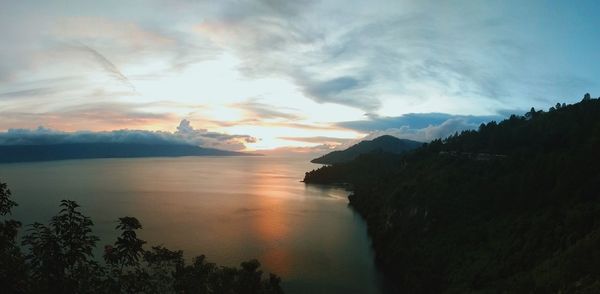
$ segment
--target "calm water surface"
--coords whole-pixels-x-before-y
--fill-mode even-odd
[[[45,223],[57,212],[60,199],[76,200],[95,223],[94,233],[101,238],[98,248],[115,240],[118,232],[114,229],[118,216],[136,216],[144,226],[139,235],[151,245],[163,245],[171,249],[182,249],[188,259],[204,253],[211,262],[233,266],[244,260],[258,258],[266,272],[273,272],[283,277],[285,293],[379,293],[379,279],[363,220],[347,206],[347,192],[341,189],[307,185],[300,182],[305,172],[316,167],[305,158],[266,157],[204,157],[80,160],[14,164],[0,164],[0,180],[8,183],[19,206],[13,212],[14,217],[27,225],[36,221]],[[101,256],[99,248],[95,256]]]

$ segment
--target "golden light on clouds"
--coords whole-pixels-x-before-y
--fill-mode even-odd
[[[0,34],[3,38],[0,56],[0,132],[13,128],[35,129],[39,126],[60,131],[106,131],[123,129],[174,132],[181,121],[186,119],[198,130],[218,141],[243,140],[238,144],[219,146],[239,149],[241,143],[250,151],[281,147],[311,147],[335,143],[317,139],[329,137],[342,141],[376,133],[386,133],[424,141],[460,130],[477,127],[479,123],[504,117],[507,113],[553,105],[555,97],[579,97],[582,91],[600,91],[588,78],[598,75],[598,68],[578,56],[595,56],[598,42],[577,48],[578,55],[564,56],[563,52],[574,52],[571,44],[588,44],[597,25],[580,17],[568,24],[574,30],[589,33],[564,35],[565,30],[544,15],[544,8],[533,10],[535,15],[501,4],[459,6],[420,2],[388,1],[380,5],[358,2],[350,6],[330,1],[305,4],[256,1],[175,1],[166,5],[161,1],[119,3],[119,11],[106,1],[79,3],[17,1],[3,6],[0,12]],[[504,13],[510,10],[515,20],[528,21],[534,19],[545,29],[543,34],[535,33],[536,26],[507,22]],[[440,12],[442,17],[429,19],[408,16],[428,14],[432,11]],[[441,124],[450,119],[455,123],[449,128]],[[434,136],[424,129],[437,128]]]

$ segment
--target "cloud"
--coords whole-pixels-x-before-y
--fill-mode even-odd
[[[412,140],[422,142],[428,142],[434,140],[434,139],[445,138],[457,132],[460,132],[464,130],[473,129],[477,128],[479,125],[471,123],[461,118],[453,118],[447,120],[440,124],[436,125],[430,125],[426,127],[416,129],[405,126],[376,131],[371,132],[364,140],[369,140],[384,135],[391,135],[399,138]]]
[[[336,149],[336,145],[321,144],[316,146],[304,147],[280,147],[268,150],[261,150],[254,152],[259,154],[275,156],[279,155],[292,156],[310,156],[308,161],[318,155],[327,153]]]
[[[318,4],[312,0],[292,5],[275,5],[267,1],[237,3],[225,1],[215,15],[208,17],[197,26],[197,31],[223,47],[233,49],[243,62],[239,69],[251,78],[281,76],[291,79],[307,97],[319,103],[334,103],[372,110],[380,106],[374,94],[366,88],[371,81],[360,72],[351,71],[359,67],[341,64],[327,51],[328,43],[337,43],[336,39],[328,35],[334,29],[340,29],[339,26],[332,27],[319,9]],[[362,74],[358,78],[354,73]]]
[[[120,130],[101,132],[82,131],[72,132],[66,132],[45,128],[41,126],[35,129],[10,129],[6,132],[0,133],[0,145],[43,145],[73,143],[130,143],[153,144],[182,144],[186,143],[183,139],[178,138],[167,132],[158,132],[138,130]]]
[[[382,106],[381,94],[389,92],[411,93],[415,98],[427,97],[423,90],[409,89],[416,80],[441,84],[447,88],[450,82],[436,79],[456,79],[457,75],[453,66],[466,63],[463,59],[453,60],[445,54],[445,62],[435,62],[443,55],[437,51],[449,49],[433,42],[443,42],[453,37],[437,28],[435,20],[424,15],[407,17],[399,13],[392,13],[403,9],[393,9],[394,4],[374,5],[355,3],[365,15],[378,15],[377,18],[362,17],[339,5],[316,3],[275,9],[265,1],[242,5],[225,2],[223,14],[203,22],[199,27],[200,32],[213,37],[215,41],[235,50],[243,60],[242,70],[249,76],[267,76],[276,74],[290,77],[309,98],[321,103],[329,102],[357,107],[371,112]],[[392,6],[386,11],[380,11],[378,7]]]
[[[261,103],[255,100],[251,100],[246,102],[236,103],[231,106],[246,111],[249,116],[253,119],[263,120],[264,119],[272,119],[297,120],[301,120],[303,117],[297,114],[291,112],[297,112],[297,109],[288,108],[284,107],[279,107],[275,109],[272,105]]]
[[[219,52],[215,46],[200,38],[196,38],[192,35],[173,26],[157,26],[153,24],[160,20],[154,16],[152,23],[145,20],[122,20],[110,15],[105,16],[72,16],[59,18],[52,27],[50,36],[67,44],[78,44],[80,48],[88,51],[111,72],[120,77],[125,75],[119,75],[114,64],[127,65],[139,65],[145,63],[155,63],[157,59],[163,63],[161,68],[156,72],[147,74],[163,75],[170,72],[183,70],[189,64],[215,57]]]
[[[305,94],[318,102],[325,103],[325,102],[341,104],[356,107],[367,110],[377,110],[382,104],[376,99],[372,99],[369,94],[361,91],[368,83],[368,81],[363,79],[359,79],[349,76],[344,76],[323,81],[307,79],[302,80],[298,77],[299,82],[303,87]]]
[[[499,121],[507,117],[501,115],[479,116],[474,116],[454,115],[442,113],[412,113],[397,117],[380,117],[375,115],[371,115],[368,120],[341,122],[338,126],[351,129],[369,134],[363,139],[370,139],[378,137],[382,135],[390,135],[401,138],[424,142],[428,142],[435,139],[444,138],[455,133],[465,130],[478,128],[481,123],[486,123],[492,121]]]
[[[177,137],[182,139],[191,144],[214,148],[230,150],[243,150],[245,147],[244,143],[254,143],[258,140],[254,137],[246,135],[233,135],[215,132],[211,132],[205,129],[194,129],[189,121],[185,119],[180,122],[174,135]]]
[[[114,64],[103,55],[96,50],[84,44],[80,43],[77,47],[91,54],[98,62],[102,66],[104,70],[123,83],[129,87],[135,92],[135,87],[127,77],[119,70],[115,64]]]
[[[82,81],[81,77],[71,76],[64,76],[59,78],[39,79],[14,82],[2,87],[3,91],[0,94],[0,102],[6,102],[11,100],[22,101],[28,99],[51,99],[55,96],[61,94],[63,95],[68,92],[73,90],[73,88],[79,87],[82,85]]]
[[[287,140],[291,141],[309,143],[316,143],[325,145],[329,146],[336,145],[348,144],[346,143],[357,141],[354,139],[341,138],[333,137],[320,136],[316,136],[314,137],[279,137],[279,139]]]
[[[19,128],[31,128],[37,125],[47,125],[64,130],[77,130],[81,129],[96,130],[100,130],[122,128],[123,126],[145,128],[149,126],[171,122],[176,119],[173,114],[161,112],[153,112],[145,109],[151,107],[153,103],[136,103],[114,102],[110,101],[104,102],[97,102],[82,104],[77,103],[56,108],[50,107],[44,105],[40,107],[40,100],[32,100],[30,101],[20,101],[19,105],[11,108],[6,107],[0,111],[0,115],[3,119],[0,122],[0,129]],[[107,93],[98,92],[93,98],[100,100],[106,100],[101,98],[112,95],[118,95],[118,93],[109,92]]]
[[[375,115],[370,115],[369,119],[365,120],[344,122],[338,123],[337,126],[368,134],[364,137],[359,139],[350,139],[320,136],[310,137],[278,137],[281,139],[298,142],[302,142],[319,145],[313,147],[301,148],[283,148],[277,152],[298,152],[307,153],[320,152],[325,153],[334,150],[339,150],[344,149],[363,140],[370,140],[383,135],[391,135],[400,138],[413,140],[423,142],[428,142],[435,139],[448,137],[450,135],[465,130],[478,128],[481,123],[486,123],[493,120],[498,121],[506,117],[501,115],[485,116],[470,116],[454,115],[443,113],[412,113],[397,117],[382,117]]]
[[[243,150],[245,147],[244,143],[251,143],[257,141],[253,137],[245,135],[232,135],[208,131],[203,129],[195,129],[191,126],[189,121],[183,119],[175,132],[138,130],[130,130],[126,129],[120,130],[92,132],[94,131],[83,131],[67,132],[50,129],[41,126],[35,129],[10,129],[5,132],[0,132],[0,145],[41,145],[75,143],[129,143],[152,144],[189,144],[204,147],[231,150]]]
[[[552,19],[545,16],[546,9],[557,9],[554,5],[539,7],[533,3],[528,13],[509,2],[485,3],[440,3],[436,1],[378,1],[374,3],[361,1],[309,1],[286,5],[276,5],[269,1],[221,1],[219,6],[197,26],[197,31],[221,46],[235,52],[244,61],[240,68],[248,77],[283,76],[292,80],[307,97],[319,103],[334,103],[355,107],[369,112],[380,111],[390,115],[390,107],[395,107],[395,113],[435,111],[457,113],[493,113],[502,108],[525,108],[547,104],[553,95],[569,96],[582,91],[572,92],[578,88],[599,86],[583,74],[596,70],[572,66],[567,74],[561,69],[563,54],[550,48],[560,47],[553,38],[545,39],[550,28],[531,24],[541,22],[553,27]],[[592,31],[593,24],[588,23],[582,26]],[[592,48],[582,48],[586,52],[591,53]],[[540,99],[531,106],[531,99]],[[587,43],[584,38],[579,43]]]
[[[31,88],[29,89],[12,91],[0,93],[0,98],[5,99],[10,99],[35,96],[36,97],[44,96],[54,94],[61,91],[55,87],[38,87],[36,88]]]
[[[479,126],[482,122],[486,122],[494,120],[501,120],[506,116],[498,115],[474,116],[472,115],[455,115],[444,113],[409,113],[401,116],[393,117],[386,117],[375,115],[368,115],[369,119],[365,120],[351,121],[337,123],[338,126],[364,132],[378,131],[395,128],[404,127],[411,129],[421,129],[433,125],[439,125],[449,120],[456,120],[458,119],[466,124]]]
[[[572,102],[584,91],[596,92],[600,85],[591,78],[600,76],[600,68],[593,61],[600,47],[596,4],[584,3],[573,5],[558,2],[544,5],[535,1],[517,5],[511,1],[480,2],[468,1],[451,2],[379,0],[372,2],[354,0],[308,1],[235,0],[207,1],[170,0],[126,1],[107,0],[59,5],[50,1],[8,1],[0,10],[0,32],[3,42],[0,51],[0,129],[44,125],[63,130],[107,130],[119,128],[165,129],[184,117],[202,120],[205,127],[239,128],[247,135],[251,126],[302,128],[315,130],[313,135],[331,135],[328,131],[340,126],[365,133],[397,129],[420,130],[459,117],[464,126],[477,125],[477,118],[438,115],[434,113],[473,114],[482,115],[500,113],[507,109],[545,108],[558,102]],[[164,101],[200,104],[217,109],[235,104],[248,115],[247,119],[200,111],[192,107],[144,106],[138,102]],[[366,111],[373,119],[369,121],[355,121]],[[432,113],[429,117],[411,117],[410,113]],[[205,140],[219,135],[204,131]],[[73,80],[63,79],[66,75],[77,77]],[[245,101],[249,96],[261,99]]]
[[[323,154],[335,150],[341,150],[349,147],[363,140],[371,140],[383,135],[391,135],[399,138],[412,140],[422,142],[428,142],[435,139],[448,137],[450,135],[465,130],[478,128],[481,123],[485,123],[494,120],[500,120],[505,117],[499,116],[463,116],[440,113],[428,113],[418,114],[414,113],[405,115],[400,117],[381,117],[373,116],[368,120],[339,123],[338,125],[368,134],[364,137],[359,139],[350,139],[320,136],[312,137],[280,137],[280,139],[319,145],[308,147],[294,147],[278,148],[272,152],[275,154],[292,153],[319,153]]]

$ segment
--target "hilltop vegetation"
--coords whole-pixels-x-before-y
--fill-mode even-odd
[[[122,232],[113,245],[104,246],[103,263],[93,257],[92,251],[99,239],[92,234],[93,221],[81,213],[78,204],[72,201],[63,200],[60,205],[60,212],[47,224],[35,223],[27,228],[20,247],[17,236],[21,226],[20,222],[8,218],[13,207],[17,205],[11,198],[11,192],[4,183],[0,183],[0,269],[0,288],[2,293],[176,293],[274,294],[283,293],[280,284],[280,278],[273,274],[263,280],[259,262],[255,260],[242,262],[240,268],[228,267],[221,267],[207,261],[204,255],[196,257],[190,265],[185,263],[182,251],[173,251],[161,246],[155,246],[148,250],[144,248],[145,242],[137,237],[136,231],[143,227],[135,217],[120,217],[116,228]]]
[[[600,101],[587,94],[582,101],[572,105],[558,104],[546,112],[533,109],[522,117],[514,115],[504,121],[482,124],[478,130],[469,130],[442,140],[435,140],[405,155],[374,153],[364,155],[351,162],[328,166],[306,173],[306,183],[351,183],[354,189],[349,202],[367,221],[378,263],[400,291],[408,293],[600,293]]]
[[[402,153],[420,147],[423,143],[405,139],[399,139],[395,137],[387,135],[384,135],[368,141],[362,141],[344,150],[334,151],[312,160],[313,163],[326,164],[333,164],[347,162],[352,160],[363,154],[375,152]]]

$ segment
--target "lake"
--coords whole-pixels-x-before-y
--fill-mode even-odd
[[[365,223],[348,205],[347,191],[337,188],[307,185],[301,182],[304,173],[319,166],[310,163],[306,157],[288,157],[262,156],[258,157],[201,157],[73,160],[35,163],[0,164],[0,181],[8,183],[19,206],[13,210],[13,217],[27,225],[35,221],[46,223],[57,212],[60,199],[76,200],[82,207],[82,211],[94,220],[94,233],[101,238],[95,254],[99,258],[104,245],[114,242],[119,232],[114,229],[117,217],[134,216],[144,225],[138,236],[148,242],[147,246],[163,245],[170,249],[182,249],[189,263],[193,256],[205,254],[209,261],[220,265],[237,266],[242,261],[258,258],[265,272],[272,272],[282,276],[285,293],[380,293],[380,277],[375,266]]]

